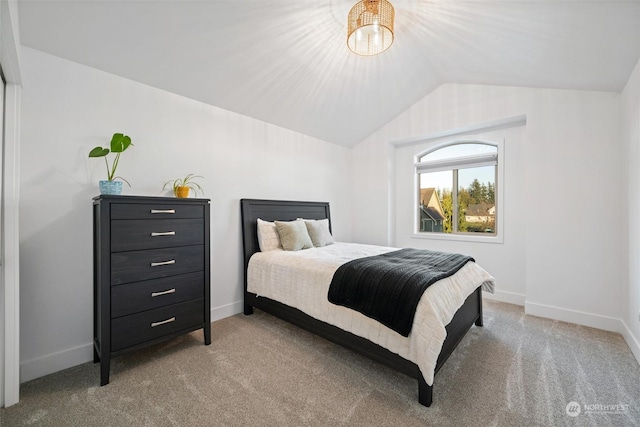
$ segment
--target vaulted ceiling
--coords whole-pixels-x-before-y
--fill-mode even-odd
[[[346,46],[346,16],[355,0],[128,0],[45,1],[18,0],[21,43],[26,46],[324,140],[351,147],[445,82],[607,91],[621,91],[640,57],[640,1],[553,0],[513,1],[390,0],[396,8],[395,41],[389,50],[375,57],[361,57],[350,52]]]

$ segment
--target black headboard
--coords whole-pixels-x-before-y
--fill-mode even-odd
[[[244,257],[245,289],[246,291],[246,273],[249,260],[252,255],[260,250],[257,237],[257,218],[267,221],[273,221],[277,220],[288,221],[294,220],[298,218],[313,219],[329,219],[329,227],[331,231],[331,224],[329,203],[325,202],[285,201],[271,200],[249,199],[241,199],[241,217]]]

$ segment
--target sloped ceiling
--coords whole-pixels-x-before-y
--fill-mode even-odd
[[[346,16],[354,0],[259,0],[49,1],[19,0],[20,43],[45,52],[337,144],[353,146],[445,82],[609,91],[621,91],[640,56],[640,1],[511,1],[507,2],[391,0],[396,10],[396,37],[391,49],[376,57],[359,57],[346,48]]]

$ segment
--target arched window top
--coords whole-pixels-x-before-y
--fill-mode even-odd
[[[446,159],[486,155],[491,154],[497,155],[498,147],[494,144],[479,142],[458,142],[434,149],[418,155],[418,162],[428,162]]]
[[[436,148],[416,156],[417,161],[415,165],[417,172],[434,172],[455,169],[461,169],[485,166],[493,166],[497,165],[498,153],[498,147],[494,144],[479,142],[458,142]]]

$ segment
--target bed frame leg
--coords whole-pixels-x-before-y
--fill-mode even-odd
[[[247,315],[252,315],[254,311],[253,308],[253,306],[246,304],[244,304],[244,314]]]
[[[432,398],[433,386],[429,386],[426,382],[421,374],[419,374],[418,381],[419,393],[418,400],[420,404],[427,407],[431,406]]]

